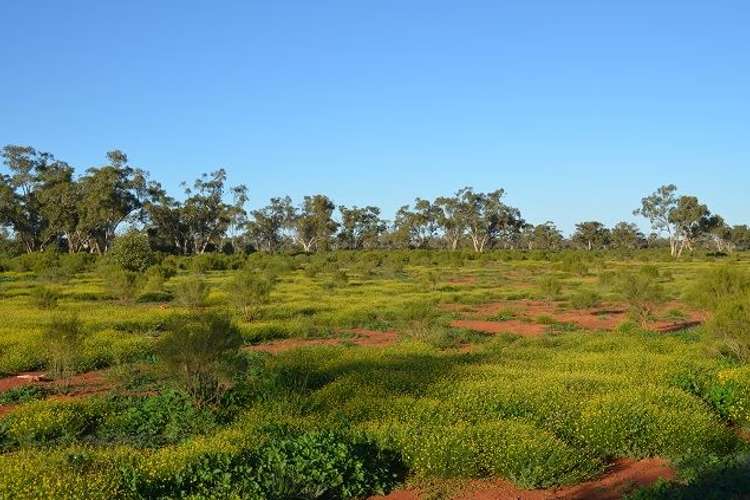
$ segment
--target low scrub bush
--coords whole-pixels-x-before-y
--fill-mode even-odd
[[[174,285],[174,292],[175,302],[180,305],[189,308],[196,309],[204,307],[207,301],[209,290],[208,286],[205,280],[196,275],[193,275],[179,281]]]
[[[57,307],[60,294],[54,289],[47,286],[40,285],[33,288],[30,293],[30,300],[35,306],[41,309],[52,309]]]
[[[226,318],[212,313],[198,316],[174,317],[167,323],[167,332],[160,340],[157,350],[160,359],[167,371],[192,398],[198,405],[215,404],[232,385],[237,372],[241,371],[245,368],[242,362],[246,359],[239,355],[239,348],[243,342],[240,330]]]
[[[721,353],[743,362],[750,360],[750,294],[729,299],[716,306],[714,314],[708,321],[706,325],[707,330],[718,342],[718,346]]]
[[[666,299],[663,287],[651,276],[645,273],[626,273],[620,276],[620,282],[619,289],[621,297],[626,303],[628,307],[628,312],[631,319],[644,327],[649,320],[653,319],[656,308],[659,304],[663,303]]]
[[[246,268],[236,273],[231,279],[227,287],[230,300],[238,310],[244,319],[249,321],[255,318],[260,307],[269,303],[271,292],[276,284],[276,280],[275,276],[267,273],[260,274],[250,268]]]
[[[601,296],[597,292],[590,290],[582,290],[573,294],[570,298],[570,302],[573,307],[577,309],[584,309],[596,307],[601,303]]]
[[[48,372],[52,377],[62,379],[66,384],[70,376],[75,373],[83,348],[84,342],[88,335],[77,315],[55,315],[43,331],[42,339],[47,351],[47,360]]]
[[[748,296],[750,292],[750,274],[746,271],[731,265],[724,265],[718,268],[702,273],[687,294],[688,300],[696,306],[714,311],[725,301]]]

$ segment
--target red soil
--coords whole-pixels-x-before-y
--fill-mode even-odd
[[[503,333],[514,334],[522,336],[537,336],[543,334],[546,330],[546,325],[536,323],[526,322],[518,320],[496,321],[470,320],[456,320],[451,322],[451,326],[489,333]]]
[[[356,328],[347,331],[354,333],[355,337],[344,338],[302,339],[291,338],[273,341],[267,343],[248,346],[244,349],[264,352],[275,353],[306,346],[331,345],[335,346],[340,345],[352,344],[360,346],[376,346],[383,347],[392,344],[397,340],[398,336],[396,332],[389,331],[385,332]]]
[[[622,459],[615,462],[607,472],[597,479],[572,486],[554,489],[522,490],[508,482],[497,480],[482,480],[472,481],[458,494],[452,497],[457,500],[542,500],[553,499],[582,500],[586,499],[609,500],[619,499],[636,488],[651,485],[659,479],[671,480],[675,477],[674,472],[666,461],[656,458],[651,458],[638,461]],[[387,500],[419,500],[421,496],[418,490],[397,490],[384,497],[372,497],[372,499]]]
[[[454,278],[447,280],[448,285],[449,284],[455,285],[466,284],[473,284],[477,282],[477,278],[475,277],[470,276],[466,276],[464,277],[460,277]]]
[[[494,316],[504,311],[510,311],[518,318],[534,321],[541,317],[545,316],[564,323],[572,323],[589,330],[612,331],[627,318],[627,310],[620,304],[608,304],[597,308],[585,309],[563,309],[553,302],[525,300],[519,300],[486,304],[474,307],[452,304],[441,306],[445,309],[455,312],[466,312],[467,319],[455,321],[452,326],[468,328],[491,333],[518,333],[522,335],[538,335],[547,330],[541,324],[537,330],[525,323],[527,328],[521,328],[522,321],[517,320],[501,321],[485,321],[486,318]],[[664,333],[677,331],[700,325],[706,318],[706,314],[699,311],[690,311],[684,320],[657,320],[648,325],[651,330]],[[664,313],[672,309],[680,309],[682,305],[677,302],[670,302],[660,307],[657,313]]]
[[[30,385],[37,385],[61,391],[49,398],[56,400],[65,400],[78,398],[109,391],[113,386],[107,381],[103,371],[92,371],[72,376],[67,382],[60,380],[51,380],[42,372],[28,372],[0,379],[0,393],[18,387]],[[0,416],[11,412],[18,404],[0,405]]]

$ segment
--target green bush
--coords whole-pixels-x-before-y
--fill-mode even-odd
[[[619,290],[622,298],[626,303],[628,307],[628,312],[632,320],[645,327],[646,323],[653,318],[657,306],[665,301],[666,297],[662,286],[651,276],[645,273],[626,273],[620,276],[620,283]]]
[[[197,275],[193,275],[176,282],[174,286],[174,291],[175,301],[182,306],[195,309],[205,307],[209,291],[207,283]]]
[[[241,333],[229,319],[215,314],[205,314],[198,316],[179,316],[171,318],[167,325],[167,332],[160,340],[157,350],[160,359],[169,374],[182,386],[198,405],[216,404],[225,392],[232,386],[237,372],[241,372],[245,368],[242,363],[246,359],[239,355],[239,348],[243,342]]]
[[[148,236],[145,233],[133,230],[126,233],[115,238],[113,247],[110,253],[111,260],[124,271],[140,273],[144,271],[154,263],[155,257],[150,245]]]
[[[47,359],[48,373],[55,378],[61,378],[66,384],[70,376],[76,372],[77,365],[82,353],[84,342],[88,335],[77,315],[55,315],[43,331],[42,340],[47,350]]]
[[[715,310],[726,301],[739,297],[746,296],[750,293],[750,276],[747,272],[732,265],[724,265],[724,266],[702,273],[687,294],[688,300],[696,306],[710,310]]]
[[[49,287],[40,285],[33,288],[30,293],[31,302],[37,307],[41,309],[52,309],[56,307],[60,296],[57,291]]]
[[[156,447],[178,442],[192,435],[206,432],[215,426],[214,417],[210,412],[196,408],[190,398],[180,391],[167,390],[155,396],[116,396],[107,401],[107,412],[96,431],[96,439],[104,443],[127,443],[139,447]]]
[[[722,352],[741,361],[750,361],[750,294],[728,299],[717,306],[714,314],[708,321],[706,326],[709,333],[713,335],[718,341]]]
[[[237,273],[231,278],[227,287],[230,300],[233,303],[245,320],[251,320],[257,315],[259,307],[269,303],[271,292],[276,284],[276,280],[275,276],[265,273],[261,274],[249,268],[245,268]]]
[[[540,280],[539,285],[542,293],[544,297],[551,300],[557,298],[560,294],[562,290],[562,284],[559,279],[553,276],[545,276]]]
[[[117,266],[109,265],[101,268],[100,273],[102,277],[105,288],[112,297],[125,301],[133,300],[137,296],[142,284],[142,274],[131,271],[127,271]]]
[[[590,290],[581,290],[571,296],[570,301],[572,306],[577,309],[583,309],[597,307],[601,302],[601,296],[597,292]]]

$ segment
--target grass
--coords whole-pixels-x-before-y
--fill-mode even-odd
[[[237,374],[237,385],[215,408],[194,408],[159,371],[155,347],[170,317],[189,310],[175,302],[124,302],[110,298],[97,275],[82,272],[60,286],[56,311],[76,314],[91,334],[84,342],[76,367],[79,372],[111,366],[126,379],[107,393],[59,401],[42,392],[16,390],[2,399],[15,407],[0,418],[0,497],[60,497],[62,480],[70,494],[89,497],[218,495],[279,498],[319,491],[346,498],[384,491],[405,480],[419,484],[442,479],[500,477],[529,488],[574,484],[598,475],[612,459],[661,456],[675,464],[684,482],[657,486],[642,493],[658,497],[673,488],[696,488],[711,473],[723,478],[740,465],[749,448],[734,431],[750,425],[750,371],[747,366],[716,357],[706,350],[706,332],[701,328],[661,335],[636,328],[612,332],[588,332],[547,317],[550,333],[536,338],[485,335],[449,327],[450,321],[464,313],[447,305],[463,306],[550,296],[541,284],[546,274],[555,277],[555,293],[583,304],[617,302],[618,291],[606,273],[638,272],[646,262],[617,260],[571,265],[539,260],[481,259],[446,268],[437,263],[441,254],[415,253],[417,259],[392,272],[372,263],[364,274],[350,255],[336,256],[342,262],[307,273],[303,264],[281,272],[270,299],[247,322],[229,302],[226,290],[235,270],[206,271],[204,279],[208,289],[204,311],[232,316],[247,345],[282,338],[341,337],[351,339],[338,346],[305,347],[272,355],[248,353],[247,370]],[[0,316],[12,320],[0,323],[0,374],[48,368],[41,331],[56,312],[37,307],[31,292],[38,286],[33,273],[3,273]],[[721,264],[708,260],[648,262],[658,269],[667,299],[681,299],[699,273]],[[358,347],[347,331],[355,328],[398,331],[402,340],[388,347]],[[184,270],[163,285],[169,295],[192,274]],[[284,469],[284,484],[262,480]],[[515,319],[511,310],[500,310],[494,321]],[[315,463],[331,465],[327,473],[309,469]],[[671,318],[683,318],[685,307],[668,311]],[[474,278],[452,286],[448,280],[458,277]],[[736,265],[748,269],[750,261],[741,259]],[[319,477],[314,485],[301,478]]]

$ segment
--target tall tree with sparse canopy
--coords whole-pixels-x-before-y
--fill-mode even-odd
[[[572,237],[573,242],[581,246],[589,251],[606,247],[610,240],[610,231],[601,222],[595,221],[587,221],[576,224],[576,230]]]
[[[338,224],[331,218],[336,206],[326,195],[306,196],[301,207],[295,210],[290,219],[290,227],[293,233],[294,241],[301,246],[306,253],[319,250],[325,250],[329,248],[331,238],[338,228]]]

